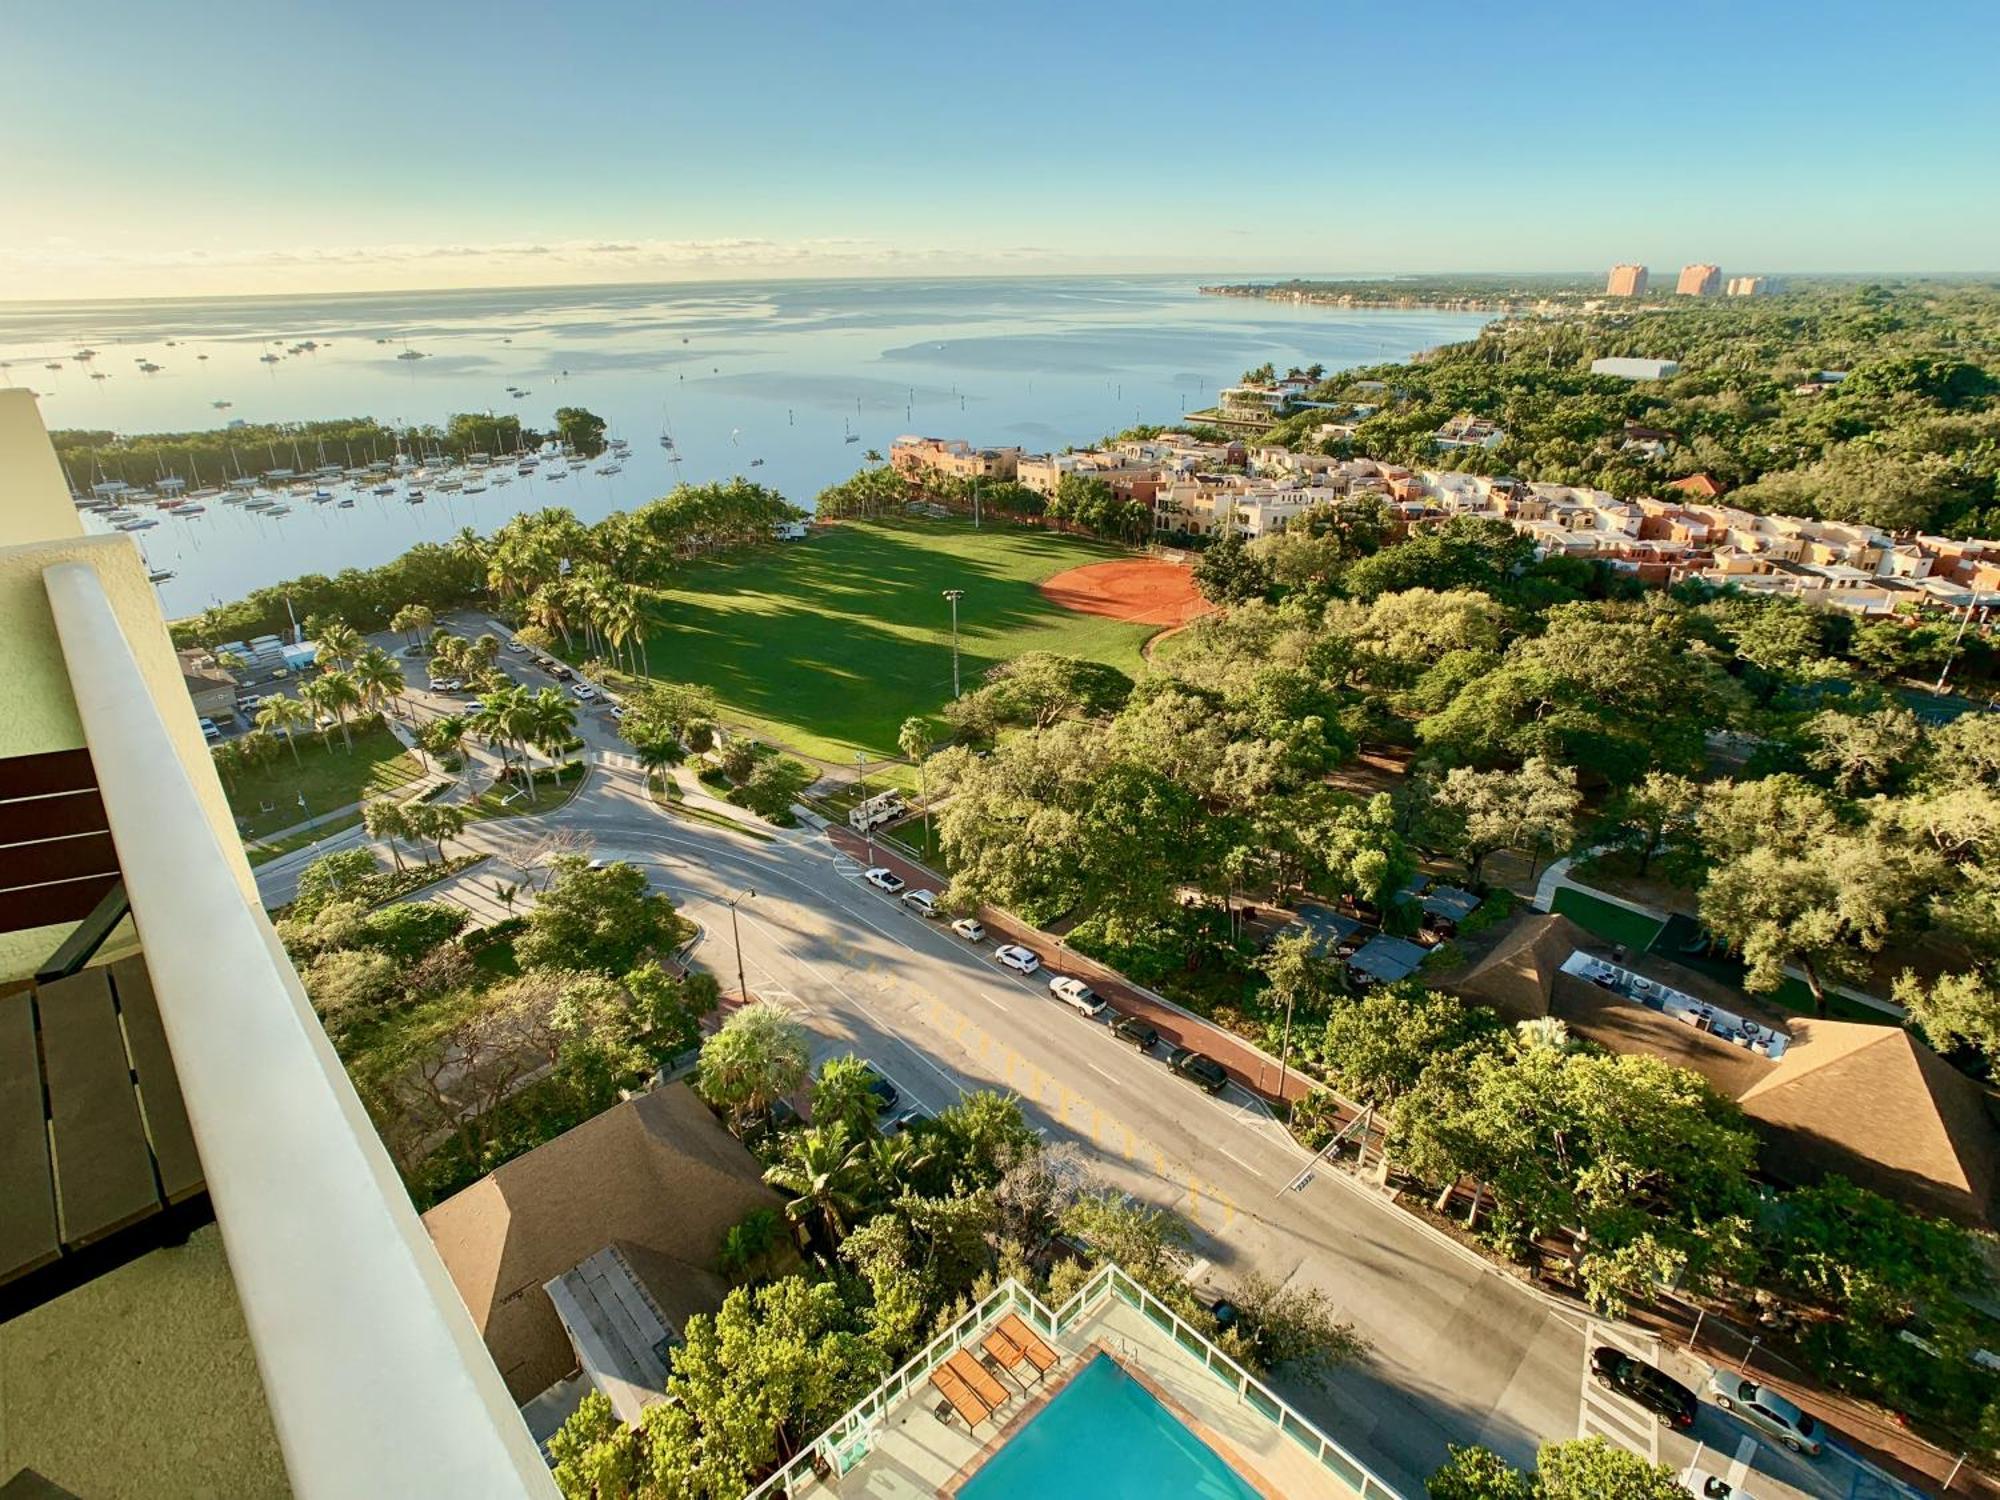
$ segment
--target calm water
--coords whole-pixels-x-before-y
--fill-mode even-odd
[[[1184,1497],[1188,1500],[1256,1500],[1256,1491],[1109,1356],[1099,1354],[972,1476],[959,1492],[964,1500],[998,1500],[1002,1497],[1033,1497],[1037,1500],[1158,1500],[1162,1497]]]
[[[588,520],[641,503],[675,484],[746,474],[803,503],[905,431],[1046,449],[1084,443],[1138,421],[1165,422],[1212,402],[1216,388],[1257,364],[1345,366],[1389,360],[1470,335],[1484,320],[1469,314],[1311,309],[1196,295],[1196,279],[1087,277],[680,285],[179,301],[0,305],[0,381],[37,389],[48,426],[140,433],[349,416],[441,425],[453,411],[515,411],[529,426],[547,426],[557,405],[583,405],[633,444],[622,474],[522,479],[475,496],[431,494],[421,507],[364,496],[351,511],[294,500],[292,515],[272,519],[221,506],[135,534],[152,565],[177,573],[160,591],[169,615],[185,614],[283,577],[383,561],[420,539],[442,540],[467,524],[489,531],[519,511],[564,504]],[[291,454],[244,454],[246,469],[292,465]],[[678,442],[678,467],[657,443],[664,423]],[[100,352],[89,366],[66,358],[85,344]],[[286,356],[284,348],[310,338],[319,350]]]

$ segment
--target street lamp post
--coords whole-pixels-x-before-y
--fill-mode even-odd
[[[943,591],[943,596],[950,602],[952,625],[953,680],[953,696],[956,700],[960,695],[959,644],[958,627],[958,606],[964,591],[960,589],[948,589]]]
[[[1280,1108],[1284,1106],[1286,1086],[1288,1079],[1289,1040],[1293,1016],[1294,995],[1288,987],[1286,998],[1286,1008],[1281,1049],[1281,1072],[1278,1092]]]
[[[744,1003],[749,1003],[750,998],[746,983],[737,911],[738,904],[745,899],[754,899],[756,894],[753,888],[746,888],[726,903],[731,914],[732,936],[739,982],[739,995]]]
[[[857,768],[857,779],[856,783],[858,797],[857,806],[865,805],[865,753],[857,750],[856,754]],[[864,835],[869,866],[873,867],[874,855],[872,836],[873,819],[864,815]]]

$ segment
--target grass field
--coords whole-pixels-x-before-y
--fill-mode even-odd
[[[224,783],[230,806],[241,822],[246,839],[296,825],[308,815],[321,816],[367,798],[389,794],[422,778],[423,769],[386,727],[352,732],[352,752],[343,746],[338,731],[332,732],[330,750],[318,735],[302,734],[297,739],[298,764],[285,747],[266,764]],[[307,809],[302,812],[298,799],[303,791]]]
[[[936,712],[951,695],[951,616],[943,589],[964,589],[959,608],[962,683],[969,691],[986,668],[1030,650],[1048,650],[1102,661],[1138,676],[1141,644],[1155,628],[1075,613],[1047,602],[1036,589],[1040,581],[1071,568],[1130,554],[1081,539],[1010,527],[975,530],[965,522],[924,520],[842,524],[806,542],[689,570],[688,584],[659,594],[647,650],[654,676],[706,685],[715,691],[729,715],[808,755],[835,762],[851,761],[857,750],[892,756],[898,727],[911,714]]]

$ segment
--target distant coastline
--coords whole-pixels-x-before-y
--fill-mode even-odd
[[[1200,285],[1201,295],[1234,297],[1349,309],[1432,311],[1510,316],[1568,308],[1602,291],[1595,283],[1566,275],[1484,284],[1464,278],[1413,279],[1408,281],[1320,281],[1299,279],[1277,282]]]

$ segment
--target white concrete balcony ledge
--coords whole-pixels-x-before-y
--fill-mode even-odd
[[[64,561],[43,575],[134,916],[290,1480],[300,1497],[556,1497],[557,1490],[265,917],[245,899],[93,566]]]

